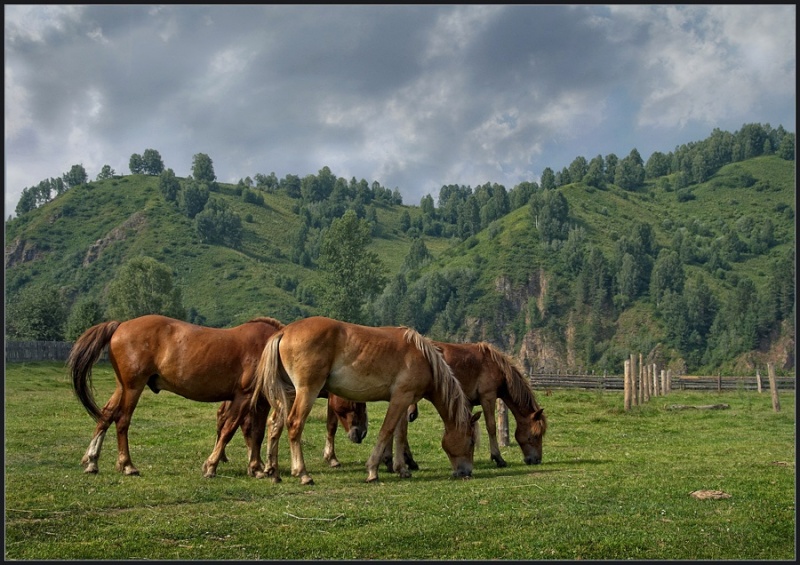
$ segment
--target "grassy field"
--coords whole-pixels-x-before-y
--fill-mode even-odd
[[[317,403],[304,433],[306,461],[316,485],[304,488],[288,472],[288,447],[284,433],[279,460],[284,482],[277,484],[245,476],[246,452],[239,434],[228,448],[230,462],[219,466],[217,479],[203,479],[200,467],[214,444],[216,405],[195,403],[168,393],[143,395],[130,428],[131,455],[142,475],[125,478],[114,470],[116,447],[114,428],[109,431],[97,475],[84,475],[80,462],[95,426],[73,395],[62,364],[32,363],[5,366],[5,560],[85,559],[477,559],[530,560],[549,559],[790,560],[796,558],[795,392],[781,393],[781,413],[773,412],[769,392],[683,392],[650,400],[648,404],[624,413],[622,392],[555,391],[538,397],[550,421],[541,466],[526,466],[514,441],[501,451],[510,466],[499,470],[489,460],[485,429],[476,452],[473,480],[451,480],[449,463],[439,444],[443,427],[432,405],[422,402],[420,418],[409,426],[410,444],[421,469],[405,480],[381,470],[379,484],[365,484],[365,464],[387,404],[370,403],[370,430],[364,444],[352,444],[340,433],[336,450],[343,467],[329,470],[322,459],[325,431],[323,400]],[[104,404],[113,389],[113,371],[102,362],[94,369],[97,402]],[[701,405],[727,402],[728,410],[666,410],[669,404]],[[701,489],[721,490],[732,496],[719,500],[696,500],[689,493]]]

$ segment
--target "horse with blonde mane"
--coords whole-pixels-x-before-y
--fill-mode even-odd
[[[287,427],[291,456],[291,475],[300,478],[301,484],[314,484],[306,469],[301,442],[303,430],[316,398],[323,389],[348,399],[361,402],[388,401],[389,405],[375,445],[367,462],[367,482],[378,481],[377,468],[398,424],[411,404],[425,398],[433,403],[444,423],[445,429],[442,446],[450,461],[454,477],[471,477],[478,414],[472,416],[466,396],[441,355],[431,342],[412,329],[403,327],[369,327],[317,316],[292,322],[270,338],[258,366],[252,403],[257,403],[261,393],[275,409],[270,420],[268,461],[264,471],[277,483],[280,479],[277,461],[278,441],[283,427]],[[398,447],[393,469],[402,477],[411,476],[402,458],[402,449]]]
[[[543,437],[547,428],[547,421],[543,410],[536,400],[532,387],[517,364],[510,357],[486,342],[459,344],[434,341],[434,345],[441,350],[445,360],[451,368],[472,406],[480,405],[485,413],[485,424],[489,439],[490,458],[499,468],[508,465],[501,455],[496,435],[495,404],[499,397],[510,410],[516,421],[515,439],[523,453],[524,463],[529,464],[541,464]],[[415,419],[416,404],[409,408],[408,420],[399,424],[397,433],[403,436],[400,440],[404,447],[404,460],[410,469],[418,468],[407,442],[406,434],[408,422]],[[392,470],[391,444],[383,457],[388,469]]]

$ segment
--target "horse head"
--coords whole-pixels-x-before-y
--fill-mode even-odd
[[[466,428],[459,426],[449,425],[445,424],[445,433],[442,440],[442,447],[450,460],[453,469],[452,478],[471,478],[473,466],[474,449],[478,439],[479,431],[477,424],[479,418],[482,412],[478,412],[470,417],[469,424]]]
[[[525,463],[529,465],[534,464],[540,464],[542,459],[542,449],[543,437],[546,431],[547,426],[547,422],[542,408],[540,408],[518,422],[515,433],[515,438],[518,444],[523,451]]]
[[[329,401],[333,409],[348,435],[349,439],[354,443],[360,444],[367,434],[368,420],[366,410],[366,403],[350,401],[334,395],[330,395]]]

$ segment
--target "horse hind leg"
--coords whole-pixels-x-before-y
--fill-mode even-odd
[[[99,458],[107,431],[110,426],[112,421],[116,418],[116,413],[119,402],[121,391],[117,389],[101,411],[101,417],[96,426],[94,434],[86,451],[81,460],[85,473],[95,474],[99,472],[98,462]]]
[[[132,416],[140,396],[142,392],[142,388],[134,390],[129,390],[127,394],[122,394],[120,406],[117,412],[116,427],[117,431],[118,453],[116,469],[127,476],[132,475],[140,475],[139,471],[134,465],[131,459],[130,455],[128,439],[128,430]]]
[[[257,478],[261,478],[265,477],[265,466],[264,462],[261,458],[261,450],[264,439],[270,407],[266,401],[259,402],[255,410],[246,415],[242,424],[242,430],[248,449],[248,467],[247,471],[248,475]],[[249,405],[249,400],[247,400],[245,405]]]
[[[216,474],[217,467],[224,454],[225,447],[233,436],[238,428],[242,419],[241,406],[233,404],[221,415],[221,426],[220,423],[220,415],[218,411],[218,430],[217,439],[214,449],[202,466],[203,476],[206,478],[213,478]]]

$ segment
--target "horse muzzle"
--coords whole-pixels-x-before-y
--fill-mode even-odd
[[[367,434],[367,428],[353,427],[349,430],[348,436],[352,443],[360,444]]]
[[[531,456],[526,456],[524,460],[527,465],[533,465],[540,464],[542,459],[540,455],[529,455]]]
[[[471,466],[459,465],[457,469],[452,473],[452,478],[457,479],[472,479],[472,470]]]

